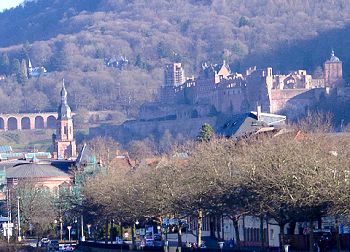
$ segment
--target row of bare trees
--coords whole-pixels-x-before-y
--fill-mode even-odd
[[[112,164],[107,171],[87,180],[85,184],[83,206],[85,211],[97,221],[112,218],[122,223],[132,223],[136,220],[151,219],[161,222],[164,217],[183,217],[190,216],[198,218],[198,244],[201,244],[202,216],[227,216],[232,220],[236,231],[236,244],[240,244],[238,221],[243,215],[251,215],[263,218],[273,218],[281,228],[281,243],[283,243],[284,229],[287,223],[308,222],[310,227],[323,216],[335,216],[337,220],[344,220],[349,211],[349,158],[350,152],[348,146],[350,139],[333,135],[321,135],[286,135],[275,137],[262,137],[246,141],[236,142],[226,139],[215,139],[208,141],[188,144],[169,155],[150,162],[142,162],[131,170]]]

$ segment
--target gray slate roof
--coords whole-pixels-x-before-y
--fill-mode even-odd
[[[218,129],[218,134],[223,136],[228,137],[235,139],[245,138],[257,132],[263,128],[271,128],[271,130],[277,127],[281,127],[284,123],[287,118],[284,116],[265,113],[261,113],[261,118],[259,121],[257,118],[256,112],[249,112],[251,113],[246,113],[232,116],[223,126]]]
[[[71,176],[67,173],[54,166],[50,163],[31,163],[25,162],[27,163],[18,163],[13,166],[6,169],[6,177],[9,178],[37,178],[58,177],[69,177]]]

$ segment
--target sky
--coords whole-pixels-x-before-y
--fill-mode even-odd
[[[0,0],[0,11],[5,10],[3,9],[8,9],[12,7],[16,7],[17,6],[25,0]]]

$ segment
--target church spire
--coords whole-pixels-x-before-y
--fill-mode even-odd
[[[67,93],[68,95],[66,88],[65,89],[65,84],[64,79],[62,79],[62,83],[61,96],[61,103],[58,110],[58,119],[71,119],[71,110],[68,104],[67,99]]]
[[[54,143],[54,150],[53,157],[60,159],[72,159],[76,157],[76,143],[74,138],[73,121],[70,108],[67,101],[67,96],[68,94],[65,85],[64,78],[62,81],[62,86],[60,94],[61,96],[61,102],[58,108],[58,114],[57,121],[56,134],[53,139]]]

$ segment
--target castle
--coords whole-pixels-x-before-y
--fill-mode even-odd
[[[103,134],[112,136],[120,142],[125,143],[133,139],[142,139],[152,136],[157,140],[161,138],[165,131],[170,131],[174,137],[180,134],[185,137],[194,138],[204,123],[209,123],[218,131],[227,121],[232,119],[234,115],[244,114],[257,109],[257,104],[263,113],[270,113],[284,115],[289,119],[300,116],[309,108],[322,103],[326,99],[332,99],[350,100],[350,87],[346,85],[343,79],[342,63],[332,50],[329,60],[325,61],[321,78],[314,78],[304,70],[293,71],[286,74],[274,74],[272,68],[259,69],[252,67],[241,73],[232,72],[229,66],[226,62],[217,65],[209,64],[203,64],[200,72],[197,77],[186,78],[184,69],[181,63],[166,64],[164,70],[164,82],[159,91],[159,98],[154,102],[146,103],[141,106],[138,119],[127,121],[120,126],[90,129],[90,135],[95,136]]]
[[[281,113],[292,112],[298,115],[317,102],[321,96],[326,96],[334,93],[338,96],[343,96],[347,93],[342,74],[342,63],[332,50],[330,58],[324,63],[323,72],[323,78],[315,79],[303,69],[284,74],[274,74],[272,68],[258,69],[254,67],[249,68],[243,73],[235,73],[231,71],[229,66],[225,61],[221,64],[203,64],[198,77],[194,78],[186,78],[183,67],[181,63],[166,64],[164,72],[164,84],[160,89],[159,98],[157,102],[145,104],[140,111],[140,121],[158,121],[212,116],[220,113],[228,115],[244,113],[255,109],[257,104],[261,105],[263,112],[272,113]]]

